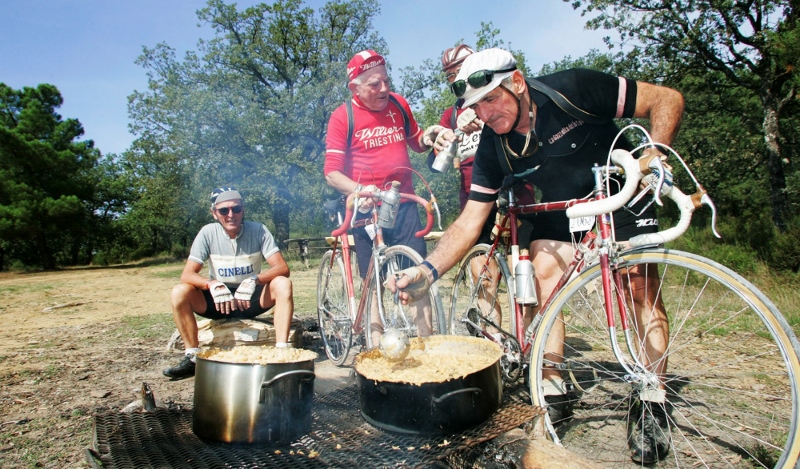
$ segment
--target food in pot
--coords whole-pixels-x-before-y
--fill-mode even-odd
[[[502,355],[502,350],[497,344],[481,338],[439,335],[423,338],[410,338],[410,350],[407,357],[402,362],[393,362],[384,357],[380,350],[376,348],[360,354],[356,359],[355,365],[356,371],[367,379],[375,381],[416,384],[437,383],[464,377],[490,366],[499,360]]]
[[[291,363],[307,361],[316,359],[318,355],[312,351],[303,349],[287,348],[277,348],[273,346],[238,346],[225,349],[214,348],[198,353],[198,357],[208,360],[229,363],[240,363],[265,365],[279,363]]]

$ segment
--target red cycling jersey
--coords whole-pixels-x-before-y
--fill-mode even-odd
[[[351,179],[363,185],[373,184],[379,187],[391,180],[401,181],[400,191],[406,193],[414,193],[411,174],[406,171],[393,171],[400,167],[411,167],[407,145],[417,152],[423,151],[418,142],[421,131],[406,100],[396,93],[391,93],[404,108],[409,118],[409,136],[405,135],[402,111],[390,100],[387,107],[380,111],[368,110],[355,96],[352,101],[354,128],[351,148],[347,149],[348,121],[346,107],[343,103],[332,114],[328,124],[324,172],[325,176],[334,171],[339,171]]]

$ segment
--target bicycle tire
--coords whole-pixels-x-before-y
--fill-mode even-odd
[[[422,257],[415,251],[409,247],[401,245],[387,247],[378,269],[381,301],[384,307],[385,317],[382,323],[374,323],[370,319],[370,312],[375,307],[374,302],[377,297],[375,290],[374,270],[366,280],[368,288],[365,294],[369,295],[366,309],[364,313],[364,327],[366,343],[368,348],[377,346],[372,337],[374,331],[380,332],[389,328],[401,330],[411,337],[419,336],[418,326],[410,315],[409,306],[405,306],[395,301],[394,296],[389,290],[383,287],[385,281],[399,271],[422,263]],[[444,334],[444,325],[442,319],[442,314],[437,305],[441,303],[436,297],[438,293],[437,289],[432,288],[429,292],[427,299],[430,305],[431,313],[430,326],[433,334]]]
[[[659,289],[668,314],[669,340],[665,355],[668,365],[662,381],[666,384],[670,449],[656,467],[797,467],[800,444],[798,433],[798,386],[800,345],[792,329],[774,305],[748,281],[724,266],[699,256],[682,252],[652,248],[622,254],[620,272],[624,275],[624,267],[642,265],[659,270]],[[532,345],[531,363],[532,377],[531,395],[534,405],[546,406],[540,369],[545,365],[545,349],[548,335],[563,323],[566,332],[560,369],[566,382],[575,388],[567,394],[572,401],[572,418],[555,427],[546,420],[551,437],[576,453],[605,465],[619,467],[634,466],[628,446],[628,431],[637,425],[637,416],[628,416],[630,408],[642,408],[636,401],[636,391],[611,351],[609,329],[606,325],[599,264],[582,273],[559,292],[543,316]],[[620,344],[625,343],[619,326],[615,332]]]
[[[337,252],[336,256],[331,263],[333,252],[329,250],[323,255],[318,273],[317,288],[317,308],[320,333],[327,357],[336,365],[340,366],[345,362],[352,344],[352,324],[349,313],[345,269],[341,254]]]

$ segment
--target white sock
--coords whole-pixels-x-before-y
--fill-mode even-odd
[[[185,349],[185,355],[190,357],[190,358],[192,362],[196,362],[196,354],[202,349],[198,348],[189,348]]]
[[[666,391],[663,389],[646,389],[640,392],[640,400],[645,401],[656,403],[662,403],[662,404],[666,402]]]
[[[286,342],[276,342],[275,347],[278,348],[290,348],[290,344]]]
[[[544,381],[542,388],[543,396],[564,395],[567,393],[565,384],[563,379],[559,378],[549,378]]]

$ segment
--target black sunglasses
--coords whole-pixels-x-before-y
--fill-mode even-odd
[[[466,80],[455,80],[450,86],[451,90],[457,98],[462,97],[466,91],[468,83],[473,88],[477,89],[486,86],[493,80],[494,74],[509,72],[516,70],[516,65],[515,67],[498,70],[479,70],[469,75]]]
[[[221,215],[226,216],[230,213],[228,212],[231,211],[235,214],[240,214],[243,208],[241,205],[234,205],[236,206],[229,207],[225,207],[216,209],[216,211],[220,213]]]

